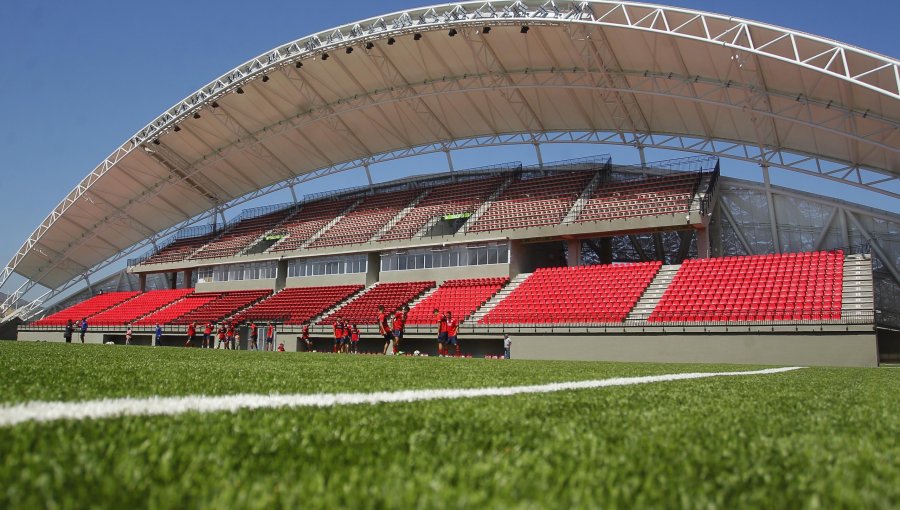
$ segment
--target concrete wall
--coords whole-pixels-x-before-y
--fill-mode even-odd
[[[877,367],[878,355],[874,332],[843,333],[766,334],[762,333],[730,334],[630,334],[601,336],[589,335],[513,335],[513,357],[521,359],[618,361],[631,362],[757,364],[776,365]]]
[[[878,349],[875,332],[851,332],[761,333],[699,333],[695,334],[659,333],[612,334],[608,335],[562,333],[556,335],[519,333],[510,335],[513,340],[512,355],[514,359],[679,363],[703,363],[872,367],[878,364]],[[477,357],[502,354],[501,334],[487,335],[470,333],[460,335],[461,351]],[[400,348],[409,353],[415,350],[436,355],[436,342],[433,334],[410,334]],[[19,331],[19,341],[43,341],[64,342],[60,331]],[[123,332],[96,332],[86,334],[86,343],[98,344],[107,341],[124,342]],[[287,351],[303,350],[299,343],[300,333],[281,332],[276,335],[276,343],[283,342]],[[373,333],[363,334],[360,346],[363,352],[381,352],[384,342]],[[316,350],[330,352],[333,340],[328,334],[312,334]],[[162,346],[181,346],[185,340],[183,333],[172,331],[163,336]],[[149,345],[150,333],[136,330],[134,337],[136,344]],[[76,334],[72,342],[80,343]],[[199,336],[193,344],[199,346]]]
[[[330,275],[299,277],[287,278],[285,284],[285,288],[302,287],[329,286],[348,285],[366,285],[366,273],[354,273],[352,274]]]
[[[196,292],[212,292],[229,291],[244,290],[275,289],[276,279],[258,279],[256,280],[245,280],[221,282],[202,283],[198,283],[195,288]]]
[[[425,281],[434,280],[439,284],[446,280],[451,279],[484,278],[509,276],[510,269],[509,264],[488,264],[490,265],[434,268],[398,271],[384,271],[380,273],[380,281],[388,283],[410,281]]]

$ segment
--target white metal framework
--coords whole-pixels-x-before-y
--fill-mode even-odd
[[[627,2],[484,1],[449,4],[395,13],[335,28],[282,45],[233,69],[160,115],[99,164],[40,224],[0,274],[0,287],[14,271],[29,280],[3,304],[3,310],[35,284],[51,289],[50,294],[181,227],[273,190],[299,187],[312,178],[405,156],[455,149],[513,143],[584,142],[662,148],[733,158],[825,178],[896,198],[900,197],[900,67],[897,60],[833,41],[756,22],[690,10]]]

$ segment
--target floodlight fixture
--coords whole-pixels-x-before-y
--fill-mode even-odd
[[[353,51],[353,47],[347,47],[345,51],[347,55],[348,54],[351,54]]]
[[[455,28],[451,28],[448,33],[449,38],[450,37],[454,37],[458,33],[456,29]]]
[[[370,50],[374,48],[374,43],[370,42],[367,42],[365,47],[366,47],[367,50]]]
[[[523,34],[527,34],[529,30],[529,28],[527,25],[523,25],[520,30],[520,33]]]
[[[270,78],[266,75],[263,75],[262,78],[262,82],[264,83],[268,82]]]
[[[482,30],[482,33],[485,34],[489,34],[491,30],[491,27],[489,26],[484,26]]]
[[[413,35],[413,39],[416,41],[418,41],[422,38],[422,34],[417,32]]]
[[[396,41],[397,40],[393,37],[389,37],[387,41],[388,46],[389,45],[393,45]]]
[[[329,58],[329,54],[327,53],[323,53],[322,58],[323,61],[327,60]]]
[[[193,118],[196,119],[200,119],[201,117],[198,111],[193,114]]]
[[[238,94],[244,94],[244,89],[243,91],[242,87],[237,87],[236,92]]]

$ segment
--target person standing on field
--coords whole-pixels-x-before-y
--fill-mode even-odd
[[[458,336],[459,321],[453,317],[451,311],[447,311],[445,315],[445,321],[447,329],[447,338],[445,350],[446,353],[449,357],[449,346],[452,345],[455,347],[455,356],[460,358],[460,348],[458,340]]]
[[[72,337],[74,330],[73,322],[70,318],[65,326],[64,333],[64,338],[66,343],[71,343]]]
[[[158,324],[156,324],[155,327],[154,342],[154,346],[159,346],[160,344],[161,337],[163,332],[161,326]]]
[[[251,322],[249,326],[249,345],[248,350],[258,350],[258,329],[255,323]]]
[[[214,344],[214,341],[212,337],[213,326],[208,320],[204,327],[203,334],[203,348],[213,348]]]
[[[272,321],[269,321],[269,323],[266,327],[266,343],[265,347],[266,351],[271,351],[275,344],[275,326],[272,325]],[[309,330],[307,327],[307,333]]]
[[[508,334],[504,334],[503,342],[504,352],[504,359],[511,359],[511,347],[512,341]]]
[[[131,344],[131,341],[133,336],[133,332],[131,324],[128,324],[127,327],[125,337],[125,344],[126,346]]]
[[[193,322],[187,326],[187,338],[184,347],[189,347],[191,342],[193,338],[196,334],[196,324],[197,323]]]
[[[80,334],[80,340],[83,345],[85,342],[85,335],[88,329],[88,323],[86,318],[82,318],[79,324]]]

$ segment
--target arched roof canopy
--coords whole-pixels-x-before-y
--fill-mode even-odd
[[[52,290],[131,248],[148,244],[172,229],[265,190],[378,161],[420,153],[501,143],[589,142],[664,148],[724,156],[818,176],[900,198],[900,65],[897,60],[829,40],[752,21],[683,9],[624,2],[588,1],[563,5],[540,1],[479,1],[408,10],[343,26],[287,43],[235,68],[163,113],[104,160],[57,206],[25,242],[0,277],[3,283],[13,271]]]

